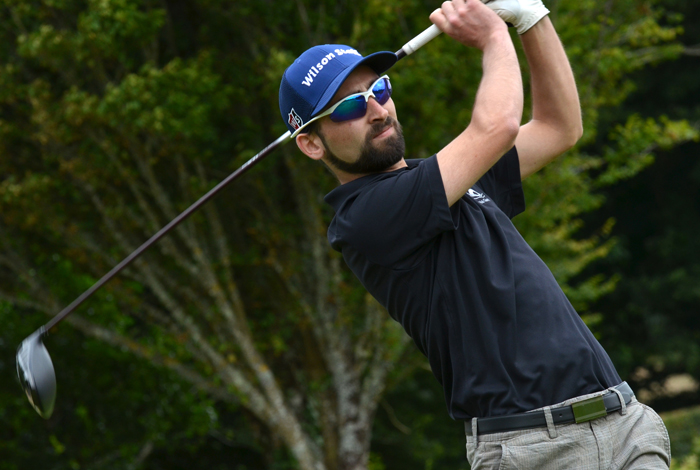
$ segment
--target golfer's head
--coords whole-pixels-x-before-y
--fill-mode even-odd
[[[280,89],[280,111],[290,131],[295,136],[300,149],[311,158],[322,160],[332,169],[352,174],[369,173],[385,169],[395,162],[397,153],[403,158],[403,141],[391,95],[391,81],[383,73],[396,62],[396,54],[382,51],[363,58],[355,49],[337,44],[313,47],[303,53],[284,73]]]

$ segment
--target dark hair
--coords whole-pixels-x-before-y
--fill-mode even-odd
[[[315,133],[313,134],[318,134],[320,129],[320,124],[319,120],[309,123],[307,126],[302,132],[303,133],[310,134]]]

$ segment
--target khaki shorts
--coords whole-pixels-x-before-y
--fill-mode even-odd
[[[623,409],[594,420],[578,424],[551,425],[544,428],[480,435],[476,438],[467,435],[467,458],[473,470],[503,470],[510,469],[557,470],[572,469],[581,470],[646,469],[650,470],[669,469],[671,456],[670,440],[664,423],[655,411],[634,399]],[[604,394],[600,392],[575,398],[550,407],[563,406]]]

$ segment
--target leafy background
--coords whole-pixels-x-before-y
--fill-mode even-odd
[[[467,468],[462,425],[448,419],[440,387],[413,346],[363,290],[323,240],[331,212],[321,199],[336,183],[321,167],[308,162],[290,144],[263,162],[82,307],[46,340],[58,375],[58,401],[54,417],[43,422],[27,404],[15,379],[14,354],[18,344],[172,217],[285,131],[276,102],[280,75],[298,53],[317,43],[347,43],[364,52],[397,48],[426,27],[435,2],[413,0],[311,1],[127,0],[1,0],[0,5],[0,372],[0,469],[175,469],[182,468],[241,469],[344,468],[405,469]],[[699,5],[679,0],[547,1],[577,77],[586,126],[579,146],[526,182],[527,212],[515,220],[519,229],[552,270],[565,291],[639,396],[664,414],[671,433],[676,468],[697,469],[700,395],[700,327],[696,314],[700,299],[698,130],[700,126]],[[441,36],[391,70],[399,117],[406,130],[408,157],[421,158],[432,154],[467,125],[480,72],[479,55]],[[300,454],[295,442],[311,450]]]

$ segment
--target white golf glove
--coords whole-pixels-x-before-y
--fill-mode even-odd
[[[516,27],[518,34],[523,34],[550,12],[544,5],[541,0],[480,0],[496,13],[505,21]]]

